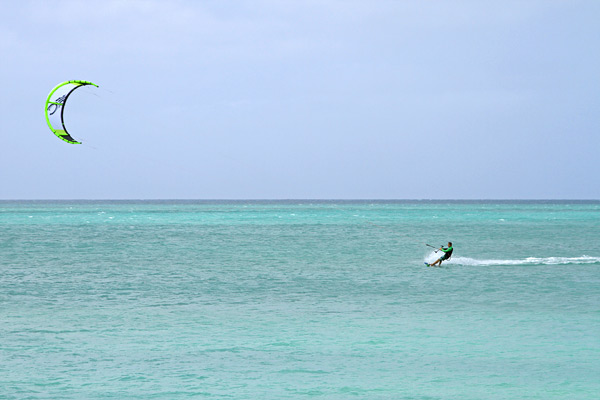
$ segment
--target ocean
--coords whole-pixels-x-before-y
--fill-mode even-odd
[[[600,248],[600,201],[323,201],[0,201],[0,399],[412,399],[416,400],[461,399],[591,399],[600,398]],[[423,265],[437,256],[426,244],[438,246],[453,241],[454,256],[437,269]]]

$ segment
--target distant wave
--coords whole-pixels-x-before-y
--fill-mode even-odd
[[[478,266],[512,265],[557,265],[580,264],[593,264],[600,263],[600,257],[584,256],[578,257],[547,257],[543,258],[535,257],[530,257],[523,259],[504,260],[486,259],[476,259],[465,257],[454,257],[445,263],[457,265]]]

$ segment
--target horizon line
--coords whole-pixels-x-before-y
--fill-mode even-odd
[[[0,202],[23,201],[36,202],[49,201],[53,202],[68,201],[126,201],[130,202],[135,201],[145,202],[160,201],[193,201],[208,202],[212,201],[217,202],[221,201],[236,202],[250,201],[255,202],[265,201],[278,202],[300,201],[331,202],[335,201],[344,202],[366,202],[370,201],[379,202],[405,202],[409,201],[416,202],[431,202],[448,201],[455,202],[460,201],[469,202],[486,201],[509,202],[566,202],[570,201],[577,202],[600,202],[600,199],[584,198],[478,198],[374,198],[244,198],[141,198],[50,198],[28,199],[20,198],[22,199],[0,199]]]

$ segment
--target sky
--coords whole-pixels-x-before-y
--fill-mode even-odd
[[[565,0],[347,1],[319,0],[187,1],[183,0],[21,1],[0,0],[0,137],[0,199],[600,199],[600,1]],[[65,108],[65,123],[70,134],[84,144],[72,145],[59,140],[47,127],[43,109],[49,90],[64,80],[88,80],[100,86],[75,90]]]

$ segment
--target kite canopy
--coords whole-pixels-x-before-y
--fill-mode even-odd
[[[45,113],[48,126],[56,136],[65,141],[72,144],[79,144],[81,143],[72,138],[66,129],[63,116],[64,112],[64,108],[67,100],[73,91],[82,86],[91,85],[98,87],[98,85],[88,81],[74,80],[62,82],[52,89],[46,100]]]

